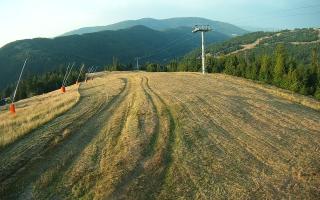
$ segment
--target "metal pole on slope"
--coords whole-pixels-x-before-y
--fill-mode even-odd
[[[202,38],[202,73],[205,74],[205,50],[204,47],[205,49],[204,42],[204,32],[203,31],[201,32]]]
[[[65,75],[64,76],[62,84],[63,85],[69,70],[70,64],[69,62],[68,64]]]
[[[64,80],[63,81],[61,89],[61,92],[64,93],[66,92],[66,88],[65,88],[68,78],[70,75],[73,68],[75,64],[74,62],[71,67],[70,67],[68,72],[68,67],[67,70],[66,75]]]
[[[139,69],[139,59],[141,58],[137,57],[136,58],[136,65],[138,71]]]
[[[195,27],[194,27],[192,32],[194,33],[201,32],[202,42],[202,73],[205,74],[205,46],[204,33],[207,32],[212,31],[212,30],[209,25],[195,25]]]
[[[80,70],[79,74],[77,78],[76,84],[79,84],[79,79],[83,70],[84,66],[84,64],[83,64]]]
[[[66,78],[67,79],[65,79],[63,84],[66,85],[67,83],[67,81],[70,75],[75,64],[76,63],[73,63]]]
[[[70,63],[69,63],[67,67],[66,72],[64,76],[61,88],[61,92],[64,93],[66,92],[64,83],[67,75],[69,71]]]
[[[89,81],[88,80],[88,76],[91,72],[92,71],[94,66],[93,66],[88,69],[86,74],[85,75],[85,82]]]
[[[96,71],[98,67],[94,67],[92,71],[91,70],[92,75],[91,80],[95,79],[94,78],[94,74]]]
[[[23,72],[27,62],[28,58],[27,57],[23,65],[18,81],[13,95],[12,102],[10,105],[10,109],[9,107],[10,113],[14,114],[16,113],[15,108],[14,102],[15,100],[16,95],[21,79]]]

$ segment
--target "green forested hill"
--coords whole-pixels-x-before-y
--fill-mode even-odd
[[[255,32],[232,38],[228,40],[219,43],[211,44],[206,47],[206,53],[217,56],[227,55],[235,51],[243,48],[242,45],[246,45],[254,42],[259,39],[263,38],[260,43],[255,47],[258,47],[251,50],[255,51],[264,51],[262,52],[268,51],[268,52],[272,51],[277,44],[282,43],[287,45],[291,44],[292,47],[296,46],[300,46],[303,48],[310,46],[308,42],[316,41],[319,37],[319,31],[316,29],[297,29],[292,31],[288,30],[277,32]],[[202,51],[198,48],[185,55],[185,59],[186,58],[194,57],[195,55],[199,56]],[[296,45],[295,42],[305,42],[305,45]]]
[[[206,51],[207,62],[206,64],[208,72],[213,72],[224,73],[259,81],[273,85],[306,95],[312,95],[320,100],[320,66],[319,62],[320,54],[320,29],[297,29],[295,30],[287,30],[279,32],[261,32],[251,33],[246,35],[233,38],[227,41],[216,44],[209,45]],[[165,70],[170,71],[200,71],[201,67],[201,53],[200,49],[196,49],[177,61],[173,61],[167,65]]]
[[[63,68],[69,62],[84,63],[88,65],[100,65],[109,70],[134,70],[134,57],[142,57],[140,62],[142,70],[153,71],[201,71],[201,52],[199,48],[199,34],[192,35],[189,28],[182,28],[165,31],[156,31],[142,26],[138,26],[131,29],[116,31],[108,31],[96,33],[64,37],[53,39],[39,39],[18,41],[7,46],[0,50],[0,64],[3,68],[1,77],[8,82],[17,76],[27,51],[30,58],[28,76]],[[297,29],[278,32],[260,32],[252,33],[226,40],[227,36],[214,32],[206,34],[207,42],[222,41],[208,46],[206,50],[207,63],[206,64],[208,72],[224,73],[270,84],[306,95],[312,95],[320,100],[320,67],[319,63],[320,51],[320,29]],[[24,84],[27,89],[31,83],[38,86],[30,89],[28,94],[20,94],[21,98],[48,88],[60,86],[53,83],[48,87],[43,85],[45,81],[33,83],[35,79],[45,80],[53,74],[29,78]],[[179,59],[177,57],[195,48],[197,48]],[[13,86],[4,93],[9,94]],[[59,76],[63,76],[63,71],[59,71]],[[16,68],[10,68],[10,64]],[[57,83],[59,79],[54,79]]]
[[[114,56],[120,62],[125,64],[134,63],[134,58],[144,56],[144,62],[149,61],[158,62],[162,63],[169,59],[183,55],[200,45],[200,38],[199,34],[192,34],[190,28],[184,27],[162,31],[158,31],[142,26],[136,26],[129,29],[125,29],[116,31],[105,31],[81,35],[75,35],[62,37],[58,37],[53,39],[41,38],[17,41],[6,45],[0,49],[0,90],[17,79],[22,64],[27,56],[29,59],[26,69],[26,74],[40,74],[64,67],[70,62],[74,62],[78,64],[83,63],[89,65],[103,66],[112,63]],[[213,32],[207,36],[207,42],[213,42],[224,41],[230,37],[218,32]]]

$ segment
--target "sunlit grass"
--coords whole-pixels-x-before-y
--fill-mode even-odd
[[[49,151],[43,155],[45,162],[36,164],[45,169],[37,175],[37,179],[29,181],[28,177],[18,178],[32,185],[32,194],[40,200],[51,196],[58,199],[209,199],[289,199],[293,197],[300,199],[314,199],[318,195],[319,175],[319,142],[320,118],[318,111],[306,107],[310,103],[309,107],[319,104],[316,100],[298,95],[291,98],[290,92],[243,79],[221,74],[179,73],[109,73],[86,83],[85,87],[81,87],[80,92],[83,99],[70,111],[60,118],[73,114],[84,120],[81,130],[72,126],[67,129],[59,128],[63,119],[55,121],[53,126],[61,136],[53,141]],[[93,105],[101,103],[103,110],[97,109],[93,117],[82,114],[81,110],[91,110]],[[29,192],[27,187],[23,192]],[[21,147],[17,145],[16,150]]]
[[[1,148],[13,142],[19,138],[25,135],[34,129],[47,122],[71,108],[78,101],[80,96],[78,92],[78,86],[74,86],[76,85],[67,88],[67,92],[63,94],[59,90],[20,101],[15,103],[16,107],[16,114],[9,113],[8,109],[3,109],[0,113],[0,148]]]

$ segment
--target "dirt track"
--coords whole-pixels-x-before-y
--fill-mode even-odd
[[[283,33],[277,33],[272,36],[268,36],[259,38],[255,41],[254,42],[249,44],[241,45],[242,48],[238,50],[236,50],[232,52],[227,54],[228,55],[238,54],[238,53],[252,49],[256,48],[262,41],[276,36],[279,36]],[[315,44],[320,43],[320,29],[316,29],[316,30],[318,33],[318,40],[313,41],[309,42],[290,42],[290,44],[297,45]]]
[[[277,199],[293,197],[297,198],[314,199],[320,197],[320,112],[284,99],[264,90],[259,86],[251,82],[222,75],[201,75],[197,73],[144,73],[116,73],[108,74],[80,86],[81,98],[77,105],[61,116],[32,132],[0,151],[0,196],[5,199],[127,199],[175,199],[179,197],[190,199],[207,199],[228,198],[235,199],[260,198]]]

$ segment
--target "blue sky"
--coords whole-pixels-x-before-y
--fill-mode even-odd
[[[190,16],[203,17],[230,23],[241,26],[246,26],[266,28],[274,28],[279,29],[284,28],[307,27],[320,27],[320,0],[205,0],[67,0],[0,0],[0,23],[1,27],[0,36],[0,46],[15,40],[38,37],[53,37],[74,29],[87,26],[105,25],[128,19],[137,19],[147,17],[159,18],[184,17]]]

